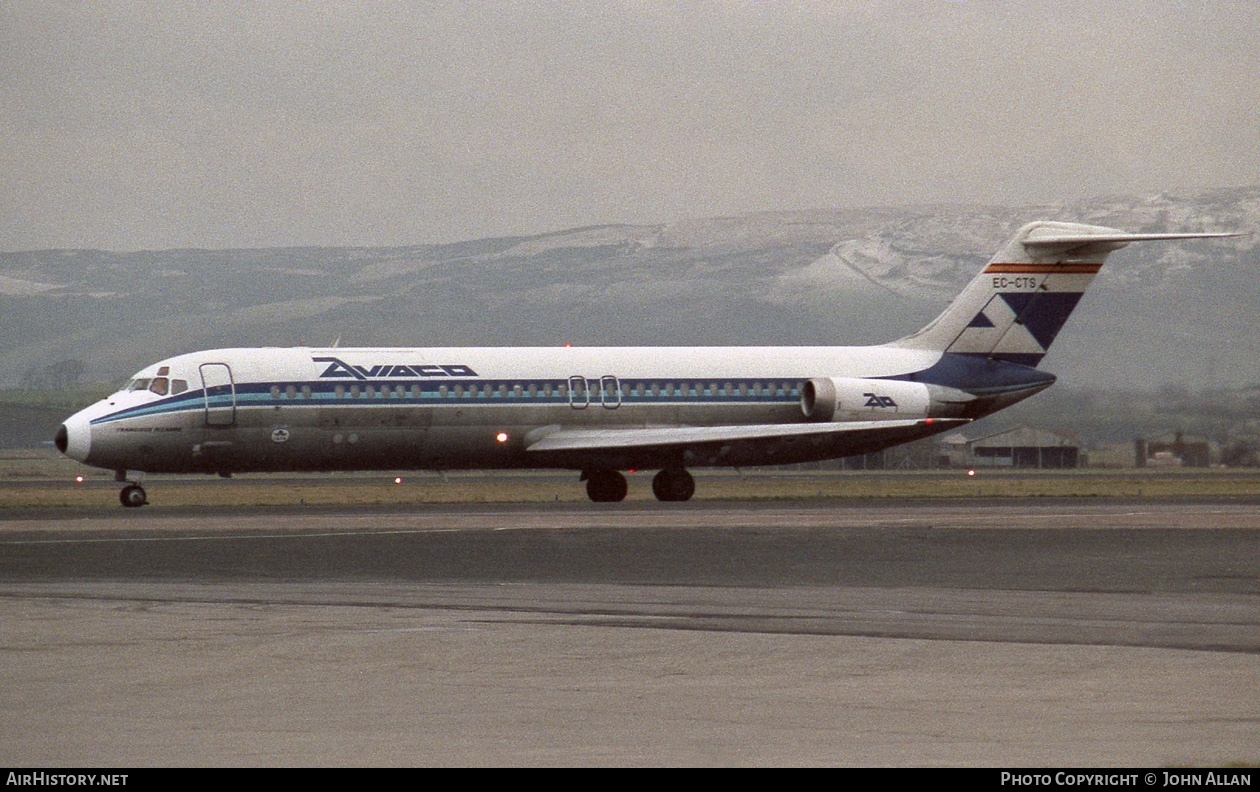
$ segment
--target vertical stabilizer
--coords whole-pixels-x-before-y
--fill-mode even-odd
[[[1035,366],[1041,361],[1109,253],[1135,241],[1233,236],[1235,234],[1128,234],[1112,228],[1062,222],[1040,221],[1027,224],[1014,236],[939,317],[918,332],[893,343],[892,346],[943,351]]]

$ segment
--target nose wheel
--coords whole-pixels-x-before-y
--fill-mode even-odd
[[[139,484],[130,484],[121,489],[120,495],[120,501],[122,506],[130,508],[140,507],[147,504],[147,496],[145,490]]]

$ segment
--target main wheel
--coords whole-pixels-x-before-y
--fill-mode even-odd
[[[147,496],[144,489],[140,486],[136,484],[130,484],[122,489],[120,493],[120,499],[122,506],[130,508],[144,506],[147,502]]]
[[[654,477],[652,486],[654,494],[658,500],[669,502],[680,502],[689,500],[693,496],[695,489],[694,479],[685,469],[679,468],[677,469],[663,469]]]
[[[624,476],[617,471],[607,470],[590,472],[587,477],[587,490],[590,500],[596,502],[618,502],[625,499],[628,489],[628,485]]]

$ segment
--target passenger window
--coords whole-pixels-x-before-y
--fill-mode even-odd
[[[303,385],[301,389],[302,397],[305,399],[310,398],[312,393],[311,389],[309,385]]]
[[[411,397],[418,399],[421,397],[421,388],[418,384],[414,384],[411,386],[410,393]]]
[[[186,380],[180,379],[173,379],[171,382],[171,391],[172,395],[183,393],[188,390],[188,385]]]
[[[337,384],[334,389],[335,395],[339,398],[344,398],[346,394],[345,386],[341,384]]]
[[[275,399],[279,399],[281,395],[281,390],[278,385],[274,385],[270,387],[270,392],[271,396]]]
[[[167,395],[169,388],[169,380],[164,377],[159,377],[152,380],[149,390],[153,393],[161,396]]]
[[[297,393],[295,385],[288,385],[285,389],[285,394],[288,399],[292,399],[296,398]]]

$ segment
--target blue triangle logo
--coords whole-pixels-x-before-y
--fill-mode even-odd
[[[995,327],[994,323],[989,319],[985,313],[982,311],[975,316],[967,326],[969,328],[991,328]]]

